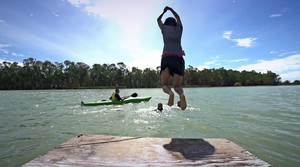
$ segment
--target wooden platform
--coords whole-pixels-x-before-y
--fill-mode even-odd
[[[80,135],[58,146],[44,155],[38,157],[23,165],[24,167],[31,166],[271,166],[271,165],[259,159],[247,151],[231,141],[224,139],[193,139],[171,138],[150,138],[128,137],[89,135]]]

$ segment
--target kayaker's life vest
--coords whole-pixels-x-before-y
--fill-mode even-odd
[[[115,92],[113,92],[111,96],[111,100],[113,101],[118,100],[115,96]]]

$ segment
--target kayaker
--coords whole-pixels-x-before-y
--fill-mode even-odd
[[[156,111],[162,112],[163,108],[163,104],[162,103],[158,103],[157,110]]]
[[[163,106],[163,104],[162,103],[158,103],[157,108],[153,110],[156,111],[158,113],[162,113],[164,111]]]
[[[118,100],[120,101],[123,100],[120,96],[119,93],[119,89],[115,89],[115,93],[114,91],[109,99],[113,101]]]
[[[181,45],[181,40],[183,28],[179,15],[170,7],[166,6],[163,11],[163,12],[157,19],[157,21],[162,33],[164,45],[161,61],[161,73],[162,87],[164,92],[169,95],[168,105],[171,106],[174,104],[174,94],[169,84],[171,75],[173,78],[173,85],[175,92],[179,95],[180,99],[180,109],[185,110],[187,106],[185,97],[184,92],[181,86],[183,78],[185,67],[185,63],[183,57],[185,55]],[[167,11],[171,12],[175,18],[171,17],[167,18],[163,24],[162,20],[161,20],[163,16]]]

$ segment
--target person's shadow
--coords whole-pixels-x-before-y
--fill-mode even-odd
[[[213,146],[206,141],[202,139],[188,139],[172,138],[171,142],[172,143],[163,145],[163,147],[169,151],[178,152],[180,152],[186,159],[193,160],[198,160],[202,159],[206,156],[211,155],[215,152],[215,150],[214,146]]]

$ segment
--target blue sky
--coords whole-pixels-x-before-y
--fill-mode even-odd
[[[69,60],[76,62],[83,62],[91,66],[96,63],[102,64],[107,63],[109,64],[123,62],[130,68],[135,67],[142,69],[149,67],[155,69],[160,65],[160,58],[163,46],[162,36],[156,21],[165,6],[170,6],[180,15],[184,28],[182,43],[185,53],[186,68],[190,65],[199,69],[208,68],[220,68],[264,72],[269,70],[280,75],[282,81],[287,80],[293,81],[300,78],[300,1],[296,0],[160,0],[55,0],[48,1],[34,0],[23,1],[16,0],[0,0],[0,62],[7,61],[21,62],[25,59],[32,57],[42,61],[49,60],[54,63]],[[172,15],[168,12],[163,19]]]

